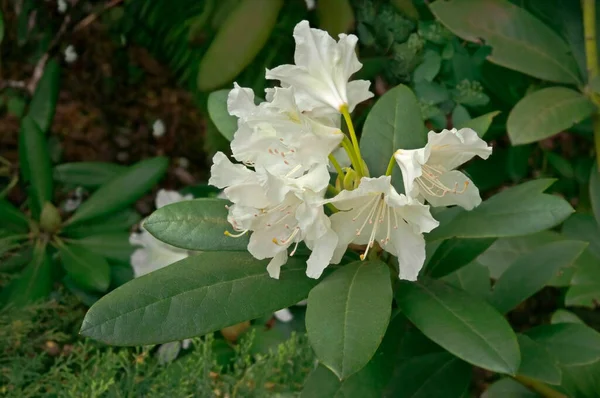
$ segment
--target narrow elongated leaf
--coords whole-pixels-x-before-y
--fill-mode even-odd
[[[402,282],[395,293],[399,307],[410,321],[426,336],[456,356],[472,364],[492,371],[514,375],[517,371],[521,361],[516,337],[507,321],[490,305],[455,288],[438,281],[432,281],[426,284]]]
[[[587,243],[578,241],[560,241],[544,245],[519,258],[505,271],[495,284],[489,301],[498,311],[505,313],[509,311],[544,287],[561,269],[571,266],[587,246]]]
[[[414,149],[424,147],[427,141],[427,136],[420,107],[416,97],[410,88],[404,85],[399,85],[388,91],[378,100],[369,113],[365,122],[360,142],[361,153],[366,162],[371,174],[375,176],[384,175],[392,155],[397,149]],[[399,168],[394,168],[392,175],[395,187],[401,187],[401,174]]]
[[[146,219],[144,226],[152,235],[161,240],[174,246],[190,250],[212,251],[235,250],[245,250],[248,243],[247,235],[236,238],[225,235],[225,231],[232,231],[232,227],[227,220],[227,211],[225,207],[229,202],[223,199],[209,198],[203,198],[167,205],[157,210]]]
[[[382,340],[389,322],[391,311],[392,292],[389,271],[384,262],[377,261],[373,262],[355,262],[343,267],[322,281],[309,295],[306,322],[308,337],[319,360],[342,380],[357,372],[366,365],[375,353]]]
[[[1,263],[0,261],[0,272],[14,272],[19,270],[31,261],[33,253],[33,249],[30,247],[21,247],[21,249],[5,257]]]
[[[439,278],[453,272],[470,263],[491,246],[496,238],[468,239],[453,238],[443,242],[435,252],[431,259],[427,264],[425,272],[435,278]]]
[[[168,166],[168,159],[164,157],[158,157],[142,161],[131,167],[125,172],[102,186],[79,207],[68,223],[72,225],[121,210],[134,202],[153,187],[163,176]]]
[[[306,262],[292,257],[281,270],[280,280],[272,279],[266,271],[267,261],[257,261],[248,253],[207,252],[191,256],[167,267],[135,279],[106,295],[89,310],[82,324],[81,334],[114,345],[139,345],[163,343],[206,334],[243,321],[260,317],[276,310],[290,306],[307,297],[309,291],[318,281],[305,276]]]
[[[77,238],[110,233],[128,231],[132,226],[140,221],[142,216],[133,209],[125,209],[106,216],[91,219],[84,224],[82,224],[71,226],[70,225],[63,229],[63,234],[70,237],[77,237]]]
[[[427,236],[430,241],[454,237],[473,238],[506,237],[524,235],[541,231],[556,226],[566,219],[574,211],[569,203],[561,197],[541,193],[554,181],[538,179],[508,189],[497,194],[484,202],[478,207],[470,211],[462,211],[449,222],[440,226]]]
[[[37,85],[31,101],[27,115],[33,119],[43,134],[48,132],[51,126],[54,115],[60,87],[60,65],[58,61],[53,58],[45,66],[44,72]]]
[[[129,242],[129,232],[119,232],[113,233],[92,235],[71,241],[70,244],[84,247],[91,252],[108,259],[126,263],[130,262],[130,257],[134,250],[134,248]]]
[[[51,173],[51,162],[46,137],[31,117],[26,116],[22,119],[21,128],[19,135],[19,157],[22,176],[25,182],[30,184],[29,188],[31,196],[30,201],[34,218],[38,219],[45,202],[52,202],[53,190],[53,181]]]
[[[478,43],[482,41],[493,50],[487,58],[490,62],[545,80],[563,83],[576,84],[581,82],[577,65],[565,41],[551,29],[525,10],[505,0],[438,0],[430,5],[431,11],[449,30],[463,39]]]
[[[230,141],[233,139],[234,134],[237,129],[237,117],[229,114],[227,106],[227,101],[230,90],[228,88],[210,93],[208,97],[207,106],[208,112],[211,119],[221,134]]]
[[[51,293],[53,282],[51,272],[51,261],[46,249],[46,244],[37,244],[34,249],[31,261],[24,270],[20,276],[5,287],[0,294],[0,301],[4,304],[9,304],[20,307],[46,297]]]
[[[560,323],[556,324],[538,326],[532,329],[528,330],[525,334],[535,341],[544,345],[549,352],[563,365],[569,366],[590,364],[600,360],[600,334],[593,329],[583,324],[577,323]]]
[[[594,104],[585,96],[577,91],[562,87],[548,87],[528,95],[516,104],[509,114],[507,125],[508,134],[514,146],[535,142],[547,138],[573,126],[592,115],[595,110]]]
[[[55,167],[53,171],[53,176],[55,180],[64,184],[76,186],[81,186],[94,189],[107,183],[126,171],[127,167],[113,163],[105,162],[75,162],[73,163],[64,163]]]
[[[58,247],[63,266],[68,275],[82,288],[103,292],[108,289],[110,281],[110,268],[108,263],[105,258],[100,255],[96,254],[81,246],[60,244]]]
[[[9,229],[14,232],[27,232],[29,229],[29,222],[27,217],[18,209],[5,199],[0,199],[0,220],[2,220],[2,227]]]
[[[600,226],[600,171],[597,164],[595,163],[590,173],[589,189],[590,199],[591,205],[593,210],[597,225]]]
[[[479,137],[483,137],[488,130],[492,122],[493,118],[500,114],[500,111],[494,111],[488,113],[466,121],[462,122],[454,127],[458,129],[465,128],[471,128],[477,133]]]
[[[224,23],[220,26],[216,36],[210,45],[201,61],[198,71],[198,88],[203,91],[209,91],[233,80],[244,68],[250,64],[266,43],[277,21],[277,17],[283,4],[283,0],[242,0],[228,16]]]
[[[522,359],[518,374],[527,377],[535,379],[553,385],[560,385],[562,373],[557,360],[548,352],[544,346],[534,341],[525,335],[519,334],[518,339]]]

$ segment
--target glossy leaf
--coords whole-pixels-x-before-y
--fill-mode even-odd
[[[56,166],[53,171],[53,176],[55,181],[68,185],[85,187],[94,189],[107,183],[121,174],[125,172],[128,168],[114,163],[104,162],[75,162],[73,163],[64,163]]]
[[[483,137],[488,130],[493,120],[493,118],[500,114],[500,111],[494,111],[488,113],[466,121],[458,124],[454,127],[458,129],[465,128],[471,128],[477,133],[479,137]]]
[[[327,31],[332,37],[336,37],[341,33],[346,33],[353,30],[355,19],[353,10],[350,4],[349,0],[322,0],[316,3],[316,11],[320,29]]]
[[[520,383],[510,378],[504,378],[493,383],[488,388],[481,396],[481,398],[506,398],[508,397],[513,398],[541,398],[538,394],[530,390]]]
[[[585,241],[589,243],[589,249],[596,257],[600,258],[600,225],[598,225],[592,215],[580,213],[576,213],[567,219],[563,225],[562,233],[569,238]]]
[[[38,82],[29,107],[27,115],[37,124],[42,133],[48,132],[51,126],[54,117],[60,86],[60,64],[55,58],[51,58],[46,65],[42,76]]]
[[[569,366],[590,364],[600,360],[600,334],[593,329],[583,324],[575,323],[560,323],[556,324],[538,326],[532,329],[528,330],[525,334],[535,341],[544,345],[551,355],[555,356],[561,364]]]
[[[490,273],[487,268],[476,261],[475,261],[442,278],[442,280],[448,284],[458,288],[474,296],[487,300],[491,293]]]
[[[108,263],[105,258],[100,255],[94,253],[82,246],[60,244],[58,248],[63,267],[68,275],[80,286],[85,289],[103,292],[108,289],[110,281],[110,268]]]
[[[205,252],[192,256],[171,265],[135,279],[111,292],[96,303],[87,313],[81,329],[83,335],[114,345],[138,345],[155,344],[203,335],[246,320],[253,319],[294,304],[307,297],[309,291],[318,281],[305,276],[306,262],[294,257],[282,268],[279,281],[268,276],[266,269],[267,261],[257,261],[248,253]]]
[[[514,375],[517,371],[521,360],[516,337],[507,321],[490,305],[440,281],[432,281],[426,284],[402,282],[396,292],[396,299],[399,307],[410,321],[426,336],[454,355],[472,364],[492,371]]]
[[[592,115],[596,108],[588,98],[579,92],[568,88],[560,87],[548,87],[528,95],[518,102],[510,112],[507,123],[507,130],[513,146],[535,142],[552,136],[571,127]]]
[[[29,222],[27,217],[18,209],[5,199],[0,199],[0,220],[2,220],[2,227],[9,229],[14,232],[27,232],[29,229]]]
[[[203,57],[198,68],[198,77],[197,81],[198,87],[201,91],[208,91],[219,87],[231,81],[245,68],[250,64],[266,43],[276,23],[279,12],[283,4],[283,0],[242,0],[227,17],[224,23],[220,26],[216,35]]]
[[[84,224],[80,224],[72,226],[66,226],[62,231],[64,235],[78,238],[109,233],[127,231],[135,224],[141,221],[141,215],[132,209],[125,209],[106,216],[91,219]]]
[[[463,39],[478,43],[483,42],[492,48],[492,53],[486,58],[491,62],[544,80],[562,83],[577,84],[581,82],[577,65],[565,41],[551,29],[525,10],[505,0],[438,0],[430,5],[431,11],[449,30]]]
[[[574,211],[569,203],[561,197],[541,193],[552,184],[554,180],[544,179],[538,179],[505,190],[495,195],[471,211],[462,211],[450,222],[439,227],[427,236],[429,240],[446,239],[451,237],[474,238],[505,237],[524,235],[541,231],[556,226],[566,219]]]
[[[425,129],[420,107],[414,93],[406,85],[399,85],[384,94],[375,104],[369,113],[365,122],[360,142],[361,153],[367,164],[371,175],[375,176],[384,175],[392,155],[398,149],[414,149],[423,147],[427,142],[427,133]],[[400,187],[401,175],[400,171],[396,166],[392,173],[395,187]]]
[[[53,283],[51,269],[51,259],[47,252],[45,244],[38,244],[34,249],[31,261],[23,271],[20,276],[12,281],[4,288],[0,294],[0,301],[4,304],[8,304],[20,307],[47,297],[52,290]]]
[[[437,52],[433,51],[425,51],[423,56],[423,60],[417,67],[414,72],[413,80],[416,82],[426,81],[430,82],[436,77],[440,70],[441,66],[441,57]]]
[[[155,237],[174,246],[190,250],[214,251],[233,250],[246,250],[248,239],[247,235],[236,238],[225,235],[225,231],[234,231],[227,220],[227,211],[225,207],[229,202],[223,199],[209,198],[203,198],[167,205],[157,210],[146,219],[143,225]]]
[[[163,176],[168,166],[168,159],[164,157],[156,157],[139,162],[117,177],[102,186],[96,191],[83,203],[78,208],[68,223],[72,225],[115,212],[127,207],[138,199],[155,185]]]
[[[600,226],[600,171],[597,164],[594,164],[590,173],[589,190],[590,199],[591,205],[593,210],[597,225]]]
[[[565,305],[570,306],[581,306],[596,309],[600,300],[600,259],[592,254],[591,250],[587,249],[578,259],[576,265],[576,269],[570,282],[570,286],[565,296]]]
[[[552,314],[551,321],[552,324],[565,323],[578,323],[585,324],[578,316],[571,312],[563,309],[558,309]]]
[[[230,141],[233,139],[234,134],[237,129],[237,117],[229,114],[227,106],[227,101],[230,90],[228,88],[210,93],[208,97],[207,106],[208,112],[211,119],[221,134]]]
[[[445,241],[439,246],[426,266],[425,273],[435,278],[439,278],[453,272],[470,263],[490,247],[494,242],[496,238],[470,239],[453,238]]]
[[[324,279],[309,293],[306,317],[306,325],[309,340],[319,360],[342,380],[347,378],[365,366],[375,353],[382,340],[389,322],[391,312],[392,292],[389,271],[384,262],[376,261],[374,262],[355,262],[343,267]]]
[[[578,241],[561,241],[544,245],[519,258],[505,271],[495,284],[489,301],[498,311],[505,313],[509,311],[544,287],[562,268],[570,267],[586,248],[587,243]]]
[[[100,234],[96,234],[70,241],[71,245],[81,246],[93,253],[110,260],[113,260],[125,263],[129,263],[130,257],[134,250],[134,248],[129,242],[129,232],[115,232],[117,233]]]
[[[560,384],[562,374],[556,358],[552,357],[545,347],[525,335],[521,334],[517,336],[521,353],[522,361],[517,374],[530,378],[536,379],[549,384],[556,385]]]
[[[30,184],[29,188],[31,197],[30,202],[34,218],[38,219],[45,202],[52,202],[53,196],[53,181],[51,173],[51,162],[46,137],[31,117],[27,116],[22,119],[21,128],[19,135],[19,157],[22,176],[25,182]]]

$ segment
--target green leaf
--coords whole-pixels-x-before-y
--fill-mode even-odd
[[[250,64],[266,43],[276,23],[279,12],[283,5],[283,0],[242,0],[228,16],[224,23],[220,26],[216,35],[203,57],[198,68],[197,86],[202,91],[210,91],[231,81],[245,68]]]
[[[590,200],[592,209],[595,216],[596,222],[599,227],[600,225],[600,171],[596,162],[595,162],[590,173],[589,190]]]
[[[42,133],[48,132],[51,126],[54,115],[60,87],[60,64],[56,59],[52,58],[46,65],[44,72],[37,85],[30,104],[27,115],[37,124]]]
[[[551,321],[552,324],[563,323],[578,323],[585,324],[578,316],[571,312],[563,309],[558,309],[552,314]]]
[[[230,89],[225,89],[216,91],[209,94],[207,104],[208,114],[220,133],[228,140],[231,141],[237,128],[237,117],[229,114],[227,105],[227,101]]]
[[[553,385],[560,385],[562,373],[556,359],[549,354],[545,347],[529,338],[525,335],[519,334],[517,336],[520,348],[522,360],[519,369],[518,374],[526,377],[535,379]]]
[[[225,231],[231,231],[232,227],[227,220],[227,211],[225,207],[229,202],[223,199],[209,198],[198,199],[171,204],[158,209],[147,218],[143,225],[145,229],[158,239],[174,246],[190,250],[215,251],[246,250],[248,239],[247,235],[235,238],[225,235]]]
[[[467,128],[473,129],[477,133],[479,137],[483,137],[488,130],[491,124],[494,117],[501,113],[500,111],[494,111],[466,121],[458,124],[454,127],[458,129]]]
[[[81,246],[93,253],[106,258],[107,259],[126,263],[130,263],[130,257],[134,250],[134,248],[129,242],[129,232],[118,232],[115,233],[92,235],[76,240],[71,240],[68,242],[72,245]]]
[[[572,239],[582,240],[587,242],[590,244],[589,249],[596,257],[600,258],[600,227],[596,222],[592,215],[580,213],[576,213],[567,219],[564,224],[561,232],[566,236]]]
[[[342,33],[346,33],[354,29],[355,19],[353,10],[348,0],[322,0],[316,3],[316,11],[320,28],[328,32],[332,37],[336,37]]]
[[[0,264],[0,272],[6,273],[10,273],[18,271],[27,264],[31,261],[32,257],[33,249],[30,247],[22,246],[19,250],[9,255],[4,257],[2,262]]]
[[[449,99],[449,93],[447,89],[442,85],[434,82],[424,81],[414,82],[414,90],[416,95],[419,100],[425,103],[436,105],[446,101]],[[460,106],[465,111],[464,107]]]
[[[491,293],[491,287],[489,270],[476,261],[473,262],[442,278],[443,281],[468,293],[477,297],[487,300]]]
[[[105,162],[75,162],[61,164],[56,166],[53,171],[53,176],[55,181],[68,185],[85,187],[94,189],[107,183],[126,171],[127,167],[113,163]]]
[[[495,195],[471,211],[462,211],[450,222],[439,227],[428,235],[428,240],[448,239],[452,237],[473,238],[500,237],[506,237],[530,234],[554,227],[566,219],[574,211],[569,203],[561,197],[541,193],[554,181],[547,179],[538,179],[505,190]]]
[[[106,216],[99,217],[91,219],[84,224],[77,224],[73,226],[69,225],[64,228],[61,232],[66,236],[78,238],[122,231],[129,231],[130,228],[141,220],[141,216],[134,209],[125,209]]]
[[[504,378],[493,383],[481,396],[481,398],[540,398],[540,396],[515,380],[508,378]]]
[[[305,276],[306,262],[292,257],[282,269],[279,280],[271,278],[266,270],[267,261],[257,261],[249,253],[235,252],[206,252],[192,256],[171,265],[135,279],[111,292],[96,303],[87,313],[81,329],[83,335],[114,345],[138,345],[155,344],[203,335],[243,321],[260,317],[270,312],[293,305],[307,296],[309,291],[318,281]]]
[[[20,307],[47,297],[52,290],[53,283],[50,257],[47,252],[45,244],[37,243],[34,249],[31,261],[18,278],[12,281],[4,288],[0,294],[0,301],[4,304],[9,304]]]
[[[0,9],[0,44],[3,41],[5,33],[5,25],[4,20],[3,13]]]
[[[600,300],[600,271],[599,260],[588,248],[578,259],[576,265],[576,269],[571,279],[569,288],[565,296],[565,305],[570,306],[581,306],[596,309]]]
[[[5,199],[0,199],[0,218],[2,221],[2,227],[6,228],[14,232],[23,233],[29,231],[29,221],[27,217],[18,209]]]
[[[581,254],[587,246],[586,242],[574,241],[561,241],[544,245],[524,255],[516,260],[502,275],[496,282],[489,301],[498,311],[505,313],[513,309],[522,302],[540,290],[563,268],[570,267]]]
[[[595,111],[595,106],[588,98],[579,92],[565,87],[548,87],[528,95],[516,104],[510,113],[507,122],[507,129],[512,145],[520,145],[535,142],[552,136],[567,129],[591,116]]]
[[[389,162],[394,152],[398,149],[414,149],[423,147],[427,142],[427,134],[421,112],[420,106],[413,92],[406,85],[399,85],[384,94],[375,104],[367,116],[362,133],[360,144],[361,153],[372,175],[377,176],[385,174]],[[392,174],[396,188],[402,186],[397,179],[402,177],[400,171],[395,167]]]
[[[535,341],[544,345],[551,354],[556,357],[561,364],[569,366],[590,364],[600,360],[600,334],[593,329],[583,324],[575,323],[560,323],[556,324],[538,326],[525,332],[526,335]]]
[[[453,238],[443,242],[438,248],[426,266],[425,273],[435,278],[440,278],[453,272],[470,263],[490,247],[494,242],[496,238],[468,239]]]
[[[88,200],[81,204],[72,217],[67,223],[74,225],[88,220],[115,212],[127,207],[133,203],[149,190],[162,178],[168,167],[168,159],[164,157],[157,157],[145,160],[139,162],[117,177],[102,186],[89,197]]]
[[[519,368],[520,356],[516,337],[507,321],[492,307],[487,303],[439,281],[432,281],[426,284],[411,283],[402,281],[396,292],[397,304],[409,320],[426,336],[454,355],[472,364],[492,371],[514,375]]]
[[[21,128],[19,136],[19,158],[22,176],[25,182],[30,184],[31,205],[34,218],[39,219],[42,208],[45,202],[52,202],[53,192],[53,181],[51,173],[51,163],[50,156],[45,136],[31,117],[27,116],[22,119]]]
[[[570,397],[574,397],[595,398],[600,396],[600,379],[598,376],[600,373],[600,361],[599,361],[589,365],[579,366],[563,366],[562,369],[563,376],[561,386]]]
[[[391,312],[392,292],[389,271],[385,263],[378,261],[368,262],[355,262],[343,267],[324,279],[309,293],[306,317],[306,326],[309,340],[319,360],[342,380],[347,378],[364,367],[374,355],[383,338],[389,322]]]
[[[577,65],[565,41],[547,26],[523,9],[505,0],[438,0],[431,4],[430,8],[434,15],[452,32],[463,39],[477,43],[483,42],[493,50],[487,59],[496,64],[545,80],[562,83],[577,84],[581,83]]]
[[[422,63],[416,68],[414,72],[413,79],[415,82],[426,81],[430,82],[436,77],[440,70],[441,66],[441,57],[436,51],[427,50],[424,54]]]
[[[108,263],[105,258],[100,255],[96,254],[81,246],[60,244],[58,247],[63,266],[67,274],[80,286],[85,289],[103,292],[108,289],[110,281],[110,268]]]
[[[538,233],[524,236],[513,237],[497,239],[488,250],[478,257],[477,261],[488,268],[493,279],[498,279],[504,273],[506,269],[520,257],[543,245],[553,242],[557,242],[565,238],[555,231],[543,231]]]

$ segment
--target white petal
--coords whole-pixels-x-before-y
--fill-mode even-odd
[[[307,269],[306,274],[308,277],[317,279],[321,276],[324,270],[329,264],[331,260],[338,243],[338,236],[331,228],[327,233],[319,237],[315,242],[316,243],[310,245],[312,250],[311,254],[307,262]]]
[[[486,159],[490,156],[492,149],[485,141],[479,138],[476,132],[467,128],[459,130],[444,130],[438,134],[432,131],[428,132],[428,145],[431,149],[431,154],[428,162],[434,165],[440,165],[449,170],[454,169],[476,156]]]
[[[348,106],[350,113],[355,109],[356,105],[374,96],[374,94],[369,90],[370,86],[370,82],[366,80],[354,80],[356,81],[351,81],[347,84],[347,88]]]
[[[186,250],[177,248],[169,245],[153,237],[149,232],[142,230],[142,233],[134,233],[130,235],[130,243],[135,246],[141,246],[132,253],[130,260],[134,272],[134,276],[138,277],[159,269],[188,257],[188,253]]]
[[[429,157],[429,149],[427,146],[424,148],[413,150],[405,150],[399,149],[394,153],[394,157],[402,173],[405,192],[407,196],[415,197],[418,193],[418,187],[414,184],[415,179],[421,176],[423,172],[422,167],[427,161]]]
[[[254,112],[256,108],[254,101],[254,93],[252,89],[248,88],[244,88],[240,87],[237,83],[234,83],[234,88],[229,93],[227,101],[227,105],[229,113],[240,118],[244,118],[248,116]]]
[[[286,263],[288,258],[287,251],[284,250],[275,256],[269,263],[267,267],[267,270],[271,278],[279,279],[281,266]]]
[[[482,202],[478,189],[475,185],[466,175],[459,171],[455,170],[444,173],[439,177],[439,181],[446,186],[450,188],[456,188],[457,192],[456,193],[448,192],[443,196],[435,196],[429,195],[423,192],[422,193],[426,200],[433,206],[445,206],[458,205],[467,210],[471,210],[477,206]]]
[[[274,314],[275,318],[281,322],[285,323],[290,322],[293,318],[293,316],[291,312],[288,308],[285,308],[274,312]]]
[[[392,228],[390,244],[394,249],[386,247],[386,250],[398,257],[399,267],[399,275],[400,279],[415,281],[425,261],[425,241],[422,234],[416,234],[410,226],[404,222],[399,222],[397,230]]]
[[[234,164],[229,160],[225,154],[221,152],[217,152],[213,158],[213,164],[211,167],[211,176],[208,182],[209,184],[221,189],[231,185],[239,184],[247,181],[252,178],[253,172],[242,165],[238,164]]]
[[[161,189],[157,193],[155,200],[155,204],[157,209],[170,204],[192,199],[193,199],[193,195],[187,195],[183,196],[177,191],[168,190]]]

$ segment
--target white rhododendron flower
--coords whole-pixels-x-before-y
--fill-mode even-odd
[[[425,260],[425,241],[422,233],[431,231],[440,224],[430,214],[429,207],[418,202],[404,195],[398,194],[391,184],[391,176],[382,176],[377,178],[369,178],[363,177],[358,188],[351,191],[344,191],[328,201],[335,205],[340,211],[331,216],[332,228],[339,236],[339,246],[335,260],[339,260],[350,243],[367,245],[366,252],[360,256],[363,260],[368,252],[376,242],[386,251],[398,258],[400,279],[415,280]]]
[[[356,55],[355,50],[358,39],[355,35],[340,34],[338,43],[326,32],[322,30],[310,28],[308,21],[302,21],[296,25],[293,33],[296,44],[296,48],[294,57],[295,65],[282,65],[267,71],[266,75],[267,79],[280,80],[284,87],[292,86],[295,90],[295,95],[299,108],[303,111],[310,111],[317,115],[323,115],[340,112],[343,106],[351,112],[357,104],[373,96],[369,90],[370,82],[365,80],[357,80],[349,82],[350,77],[362,67]]]
[[[130,244],[138,247],[132,254],[130,259],[135,277],[139,277],[183,259],[189,255],[188,251],[167,244],[157,239],[153,236],[140,225],[141,232],[130,234]],[[193,199],[193,195],[187,195],[183,196],[175,191],[160,190],[157,194],[155,201],[156,209],[172,203]]]
[[[402,172],[406,194],[413,197],[427,200],[432,206],[443,206],[458,205],[469,211],[480,204],[481,200],[478,189],[466,175],[455,169],[476,156],[486,159],[491,155],[492,148],[471,129],[464,128],[460,130],[444,130],[440,133],[429,131],[427,144],[424,148],[413,150],[397,150],[394,156]]]

